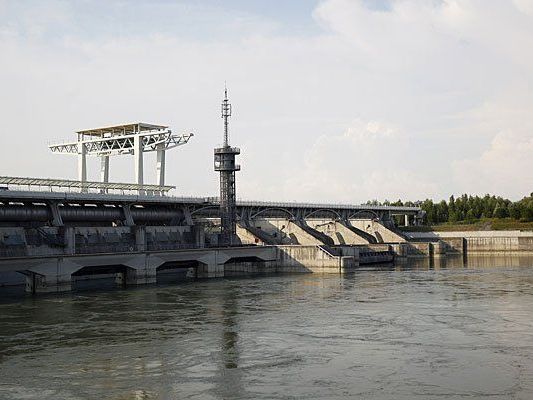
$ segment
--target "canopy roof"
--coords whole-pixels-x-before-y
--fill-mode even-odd
[[[166,186],[143,184],[122,183],[104,182],[96,182],[92,181],[82,182],[73,180],[57,179],[36,178],[0,176],[0,185],[18,185],[39,186],[68,188],[77,188],[111,190],[119,190],[126,191],[141,190],[161,192],[167,192],[172,189],[175,189],[175,186],[164,185]]]
[[[96,136],[125,135],[132,134],[144,131],[159,130],[168,128],[168,126],[145,123],[141,122],[119,125],[105,127],[92,129],[77,131],[76,133],[88,136]]]

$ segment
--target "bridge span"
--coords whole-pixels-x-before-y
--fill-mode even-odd
[[[184,218],[210,217],[219,218],[220,204],[217,197],[183,197],[144,195],[91,193],[0,190],[0,225],[7,221],[38,222],[54,226],[61,226],[68,222],[113,222],[126,225],[132,225],[136,223],[163,222],[176,222]],[[421,218],[421,209],[417,207],[306,203],[288,202],[237,201],[237,213],[239,219],[269,218],[284,217],[294,220],[313,218],[353,219],[368,218],[390,221],[392,216],[398,215],[414,219]]]

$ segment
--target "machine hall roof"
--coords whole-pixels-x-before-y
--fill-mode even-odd
[[[165,193],[172,189],[175,189],[175,186],[164,186],[143,184],[143,185],[128,183],[96,182],[92,181],[82,182],[75,180],[37,178],[15,177],[0,176],[0,185],[7,185],[34,187],[45,187],[51,190],[53,187],[67,189],[91,189],[107,191],[118,191],[122,192],[127,191],[134,191],[143,190],[149,192],[154,192]]]
[[[141,122],[137,122],[133,123],[111,126],[77,131],[76,133],[87,136],[97,136],[99,137],[113,135],[125,135],[132,134],[144,131],[159,130],[166,129],[169,127],[165,125],[150,124]]]

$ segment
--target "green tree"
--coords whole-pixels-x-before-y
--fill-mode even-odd
[[[365,204],[371,205],[414,206],[420,206],[426,213],[426,223],[430,224],[436,224],[446,222],[454,222],[467,221],[472,222],[481,218],[504,218],[511,217],[516,220],[529,221],[533,221],[533,192],[531,195],[516,202],[501,197],[487,194],[482,197],[463,194],[457,197],[451,195],[448,201],[442,200],[436,203],[431,199],[427,199],[423,201],[403,201],[400,199],[394,202],[386,200],[382,203],[376,200],[369,201]],[[396,220],[400,223],[404,221],[401,219]]]
[[[449,216],[449,222],[455,222],[459,221],[459,216],[457,212],[457,211],[453,210],[455,211],[450,211]]]
[[[449,216],[449,212],[448,205],[445,200],[443,200],[438,204],[437,211],[437,217],[440,223],[441,222],[448,222]]]
[[[449,212],[455,212],[456,208],[455,201],[455,199],[453,195],[451,195],[449,199]]]
[[[496,218],[506,218],[509,214],[506,206],[505,203],[497,203],[495,208],[494,209],[493,216]]]
[[[437,222],[437,218],[435,208],[432,200],[428,199],[426,199],[421,205],[422,211],[423,209],[426,213],[426,217],[428,225],[434,224]]]
[[[492,218],[493,214],[493,209],[494,211],[495,206],[493,203],[493,198],[491,198],[488,194],[484,196],[483,201],[483,215],[488,218]]]
[[[509,207],[509,213],[510,217],[516,220],[519,220],[521,216],[521,212],[520,207],[518,204],[511,203]]]
[[[529,204],[524,205],[521,209],[521,219],[525,221],[529,222],[533,221],[533,202],[529,202]]]
[[[469,209],[466,214],[466,218],[465,216],[466,221],[470,222],[474,222],[476,219],[473,209]]]

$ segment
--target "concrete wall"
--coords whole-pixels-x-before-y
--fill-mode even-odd
[[[406,239],[387,228],[383,225],[380,222],[368,219],[351,219],[350,222],[353,226],[368,233],[372,235],[378,239],[378,242],[391,243],[406,242]]]
[[[0,257],[10,257],[23,256],[27,253],[26,247],[27,245],[24,228],[0,228]]]
[[[261,239],[257,237],[247,230],[242,226],[238,224],[237,223],[236,229],[237,235],[241,241],[242,244],[246,245],[253,244],[260,245],[264,245],[267,243],[264,243]]]
[[[318,239],[308,233],[296,224],[285,218],[256,218],[251,223],[255,227],[280,240],[281,244],[294,245],[317,245],[324,244]],[[368,244],[368,241],[351,230],[338,221],[332,219],[316,218],[310,218],[305,221],[309,227],[331,238],[335,245],[357,245]],[[405,242],[405,239],[390,230],[378,222],[375,221],[369,220],[351,220],[354,227],[360,229],[385,242]],[[237,231],[243,243],[262,243],[261,239],[256,237],[251,233],[243,230],[243,227]]]
[[[337,273],[354,268],[358,266],[358,248],[352,248],[350,253],[345,253],[341,256],[336,256],[326,251],[320,246],[297,246],[290,245],[286,246],[276,246],[277,250],[277,262],[279,270],[285,272],[309,272],[332,273]]]
[[[378,252],[388,251],[392,249],[392,245],[383,243],[384,244],[371,244],[359,245],[357,246],[360,251],[371,252],[371,251]]]
[[[26,275],[26,290],[35,293],[69,291],[75,285],[84,280],[101,280],[102,284],[112,284],[128,286],[156,283],[159,268],[163,274],[190,275],[192,270],[196,278],[212,278],[235,275],[265,273],[289,273],[293,272],[338,273],[354,270],[366,256],[366,262],[390,262],[390,251],[394,245],[400,249],[407,244],[370,244],[358,246],[340,246],[333,248],[321,245],[309,245],[251,246],[247,247],[158,251],[135,251],[119,253],[60,256],[41,256],[0,259],[0,272],[17,271]],[[88,273],[94,274],[92,278],[83,277]],[[389,254],[377,254],[383,252]]]
[[[405,235],[411,238],[418,239],[437,239],[441,238],[480,237],[488,238],[499,237],[533,237],[533,231],[522,231],[516,230],[502,231],[498,231],[491,230],[487,231],[460,231],[440,232],[436,231],[426,232],[406,232]]]
[[[260,263],[256,262],[229,262],[224,265],[224,276],[228,277],[233,276],[240,276],[250,274],[272,274],[282,272],[278,266],[276,262],[264,262]]]
[[[450,238],[440,238],[439,241],[444,246],[444,250],[446,254],[463,254],[465,250],[466,246],[466,240],[462,237],[452,237]]]
[[[314,229],[325,234],[334,240],[335,245],[351,245],[368,244],[368,241],[357,235],[338,221],[322,219],[307,219],[306,221],[309,226]]]
[[[396,252],[399,257],[437,257],[446,256],[448,247],[443,241],[431,242],[425,241],[423,242],[407,242],[391,245],[392,249]],[[454,254],[458,254],[455,251]]]
[[[224,276],[224,265],[233,260],[253,258],[258,261],[272,262],[276,260],[276,247],[259,246],[257,247],[244,247],[213,249],[199,249],[177,250],[150,252],[133,252],[86,255],[25,257],[0,259],[0,273],[18,271],[26,275],[27,291],[35,293],[70,291],[72,287],[72,275],[87,267],[97,271],[99,267],[106,271],[112,266],[123,266],[119,273],[124,273],[125,285],[142,285],[156,282],[157,269],[168,263],[172,264],[196,262],[197,278],[211,278]]]
[[[431,256],[432,246],[430,242],[409,242],[404,248],[404,254],[408,257],[420,256],[427,257]]]
[[[253,226],[262,230],[270,235],[280,239],[282,244],[293,245],[319,245],[324,244],[306,232],[301,228],[290,220],[283,218],[271,218],[267,219],[255,218],[252,222]]]
[[[43,227],[38,229],[26,228],[0,228],[0,257],[10,257],[85,254],[175,249],[182,247],[194,247],[200,244],[202,235],[197,235],[192,226],[153,226],[147,227],[136,226],[130,227]]]
[[[511,231],[464,231],[462,232],[413,232],[408,233],[409,238],[432,241],[437,240],[444,242],[447,247],[447,252],[458,252],[477,253],[506,252],[533,252],[533,232]]]

